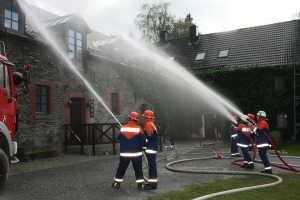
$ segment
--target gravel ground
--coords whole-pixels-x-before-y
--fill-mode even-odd
[[[245,170],[231,163],[232,158],[225,158],[230,156],[230,143],[224,142],[200,147],[198,141],[190,141],[186,142],[177,142],[176,147],[178,150],[178,158],[165,160],[166,156],[164,152],[160,152],[157,157],[158,161],[157,163],[159,179],[158,189],[151,191],[140,191],[136,189],[134,172],[131,165],[129,166],[120,189],[115,189],[110,187],[117,169],[119,159],[117,155],[92,156],[73,154],[60,154],[55,157],[40,159],[30,162],[21,162],[11,165],[11,174],[4,190],[0,191],[0,196],[1,200],[8,200],[12,199],[16,200],[55,199],[79,199],[100,200],[98,199],[109,200],[113,199],[120,200],[143,199],[173,190],[181,190],[186,186],[203,182],[209,182],[218,178],[226,178],[234,175],[202,174],[180,173],[172,172],[166,169],[166,164],[177,160],[204,157],[214,157],[214,152],[221,153],[225,159],[211,159],[185,162],[174,165],[177,168],[187,169],[244,171]],[[286,158],[285,161],[300,166],[300,159]],[[255,164],[255,172],[263,171],[263,165],[259,164]],[[269,156],[272,162],[279,162],[277,158]],[[274,173],[284,170],[273,168]],[[169,151],[174,153],[174,147]]]

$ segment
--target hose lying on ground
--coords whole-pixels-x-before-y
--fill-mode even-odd
[[[194,200],[198,200],[211,198],[216,196],[234,193],[244,191],[256,189],[269,187],[277,185],[281,183],[282,181],[281,177],[271,174],[252,172],[232,171],[224,171],[204,170],[190,170],[176,169],[169,166],[174,165],[178,163],[192,161],[198,160],[213,159],[217,159],[221,157],[203,157],[205,158],[201,158],[185,159],[176,161],[168,163],[166,166],[167,169],[174,172],[189,173],[210,174],[215,174],[236,175],[257,175],[270,177],[276,179],[277,179],[277,181],[273,183],[266,184],[254,186],[246,187],[230,190],[220,192],[211,194],[194,199]]]

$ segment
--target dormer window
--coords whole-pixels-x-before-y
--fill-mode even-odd
[[[207,52],[198,52],[195,58],[196,61],[203,60],[205,59],[206,53]]]
[[[220,51],[218,56],[219,58],[224,57],[228,57],[229,53],[229,49],[225,50]]]
[[[7,29],[8,28],[18,31],[19,29],[19,14],[15,12],[5,9],[4,21],[4,25]]]
[[[83,38],[82,34],[78,32],[71,30],[69,30],[69,57],[70,59],[74,59],[75,64],[76,62],[76,67],[79,69],[83,69],[82,56]]]

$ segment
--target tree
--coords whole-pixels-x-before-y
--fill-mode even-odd
[[[190,26],[195,25],[192,23],[193,19],[190,14],[191,13],[187,14],[187,15],[185,19],[180,18],[174,23],[173,28],[170,32],[169,34],[169,38],[172,39],[180,38],[184,37],[188,37],[189,35],[190,30]]]
[[[174,17],[169,11],[169,7],[172,3],[165,3],[161,2],[161,3],[157,5],[155,4],[150,5],[146,3],[147,4],[144,4],[140,7],[141,13],[137,15],[134,21],[134,24],[135,22],[137,28],[141,31],[142,35],[142,36],[141,40],[146,41],[153,42],[158,41],[159,37],[159,31],[164,30],[172,30],[175,19],[175,15]]]
[[[293,13],[293,17],[292,15],[293,20],[295,20],[300,19],[300,12]]]
[[[173,39],[177,38],[186,37],[189,35],[189,27],[194,24],[192,23],[193,19],[189,13],[185,19],[179,18],[176,21],[176,16],[171,14],[169,10],[171,3],[162,3],[157,5],[153,4],[152,5],[144,4],[140,7],[141,13],[136,16],[134,22],[142,34],[142,36],[140,40],[144,41],[153,42],[157,42],[159,39],[159,32],[164,30],[168,31],[169,35],[168,34],[169,39]]]

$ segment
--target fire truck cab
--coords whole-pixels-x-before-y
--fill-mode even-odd
[[[15,142],[15,134],[18,128],[18,122],[17,99],[17,95],[15,86],[21,84],[23,81],[25,84],[22,89],[24,93],[28,93],[28,85],[30,82],[29,65],[25,65],[23,71],[23,75],[18,72],[13,72],[13,68],[14,64],[8,61],[7,57],[5,55],[5,49],[4,42],[0,42],[1,51],[0,60],[0,190],[4,187],[9,174],[9,167],[10,163],[15,163],[19,160],[14,156],[17,152],[17,142]]]

